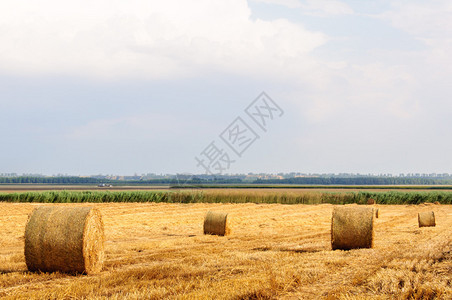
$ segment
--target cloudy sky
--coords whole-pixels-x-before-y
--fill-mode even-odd
[[[214,155],[212,142],[222,154],[228,154],[231,162],[225,173],[260,172],[348,172],[369,173],[452,172],[452,59],[452,3],[448,0],[419,1],[407,0],[378,1],[338,0],[199,0],[189,1],[119,0],[42,1],[0,1],[0,131],[1,143],[0,172],[89,175],[94,174],[174,173],[179,172],[204,173],[195,159]],[[238,116],[259,136],[239,158],[220,136]],[[263,90],[284,112],[268,119],[265,132],[244,111]]]

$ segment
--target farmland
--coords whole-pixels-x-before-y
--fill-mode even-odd
[[[27,273],[23,252],[24,242],[24,230],[28,215],[39,203],[0,202],[0,297],[7,299],[82,298],[107,299],[159,299],[163,298],[192,299],[208,298],[217,299],[316,299],[320,298],[339,299],[385,299],[389,298],[412,299],[451,299],[452,292],[452,206],[428,204],[412,205],[376,205],[380,210],[380,217],[375,220],[374,248],[345,251],[331,251],[330,237],[331,215],[334,205],[325,203],[315,205],[270,203],[280,191],[247,191],[248,197],[243,196],[243,191],[202,191],[211,197],[185,203],[180,195],[172,201],[133,203],[112,202],[102,203],[50,204],[55,205],[96,206],[101,212],[104,218],[106,241],[106,258],[104,270],[100,274],[75,276],[58,273]],[[202,235],[203,218],[208,210],[229,212],[231,234],[225,237]],[[436,213],[437,227],[418,228],[417,212],[432,210]],[[288,191],[285,196],[306,193],[305,199],[323,199],[314,192]],[[268,203],[240,203],[265,195]],[[205,203],[205,201],[226,203]]]

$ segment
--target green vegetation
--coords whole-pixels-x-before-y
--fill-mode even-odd
[[[0,201],[11,202],[25,202],[48,203],[80,203],[89,202],[93,203],[114,202],[182,202],[186,201],[193,202],[202,202],[199,198],[202,194],[190,193],[172,193],[157,191],[125,191],[112,192],[108,191],[48,191],[44,192],[28,192],[20,193],[0,194]]]
[[[413,191],[409,192],[393,191],[372,192],[366,191],[320,192],[310,191],[306,192],[286,191],[260,191],[232,190],[210,191],[190,191],[185,191],[52,191],[40,192],[4,193],[0,194],[0,201],[5,202],[63,203],[78,203],[89,202],[93,203],[112,202],[156,202],[179,203],[268,203],[295,204],[318,204],[322,203],[341,204],[355,203],[366,204],[368,199],[372,198],[379,204],[418,204],[426,202],[438,202],[444,204],[452,204],[452,192],[438,191]]]
[[[377,204],[419,204],[427,202],[432,202],[430,203],[438,202],[442,204],[452,204],[452,192],[432,192],[424,191],[402,192],[398,191],[380,192],[372,192],[363,191],[356,193],[358,197],[361,201],[358,203],[362,203],[363,198],[366,202],[370,198],[375,199]]]
[[[357,185],[308,185],[274,184],[205,184],[203,185],[192,185],[170,186],[171,189],[219,189],[297,189],[302,190],[325,189],[357,190],[355,189],[364,190],[448,190],[452,191],[452,185]]]

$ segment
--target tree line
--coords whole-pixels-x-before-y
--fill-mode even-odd
[[[180,180],[167,178],[163,179],[139,180],[113,180],[84,177],[34,177],[22,176],[20,177],[0,177],[0,184],[52,184],[69,185],[100,184],[105,183],[115,185],[153,185],[160,184],[177,186],[182,185],[226,184],[266,184],[311,185],[452,185],[452,179],[415,178],[393,177],[361,177],[351,178],[329,177],[303,177],[280,179],[259,179],[252,181],[245,181],[239,178],[215,178],[207,179],[194,177],[182,182]]]

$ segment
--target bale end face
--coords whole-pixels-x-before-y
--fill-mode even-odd
[[[96,209],[88,207],[79,207],[43,206],[35,209],[30,215],[25,231],[25,246],[24,251],[27,268],[30,271],[55,272],[56,271],[75,274],[89,274],[99,272],[103,268],[104,252],[104,229],[102,219],[100,212]]]
[[[331,228],[331,235],[332,249],[334,250],[338,249],[347,250],[361,248],[372,248],[373,244],[374,230],[373,232],[374,213],[374,209],[367,207],[335,207],[333,210]]]
[[[84,252],[85,269],[83,273],[89,274],[98,273],[102,270],[104,262],[105,256],[104,244],[105,242],[104,227],[101,214],[98,209],[91,209],[91,210],[87,217],[85,224],[83,254]]]
[[[205,217],[203,230],[204,228],[204,234],[218,235],[223,236],[230,234],[230,229],[228,225],[228,219],[227,221],[228,214],[226,213],[220,212],[208,211]]]
[[[375,200],[371,198],[369,200],[368,198],[367,204],[370,205],[374,205],[375,204]]]
[[[434,212],[432,211],[428,212],[424,212],[418,213],[418,219],[419,227],[432,227],[436,226],[435,217]]]

